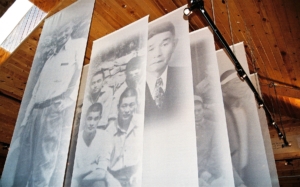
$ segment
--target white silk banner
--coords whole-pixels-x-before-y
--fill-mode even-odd
[[[270,175],[262,133],[257,109],[257,105],[253,93],[246,83],[240,80],[233,64],[227,55],[223,50],[218,50],[217,54],[219,66],[220,78],[222,89],[229,139],[232,161],[235,184],[237,186],[272,186],[271,183]],[[234,44],[234,51],[242,66],[249,76],[249,70],[247,65],[247,61],[243,43]]]
[[[193,92],[191,63],[188,21],[184,19],[183,14],[184,6],[178,9],[150,23],[149,22],[147,72],[145,102],[145,122],[144,141],[143,164],[143,186],[156,187],[163,187],[170,186],[174,187],[189,186],[198,186],[196,139],[193,105]]]
[[[195,120],[196,125],[197,145],[198,169],[199,186],[234,186],[232,167],[225,114],[222,95],[221,85],[219,79],[219,72],[213,34],[207,27],[199,30],[195,31],[190,34],[193,77],[194,90]]]
[[[47,19],[44,24],[43,29],[36,52],[27,84],[16,125],[9,152],[2,177],[2,185],[7,187],[12,186],[62,186],[64,178],[70,139],[77,96],[80,78],[86,47],[87,41],[94,4],[94,0],[82,0],[75,3]]]
[[[93,42],[91,61],[89,67],[84,95],[82,108],[72,177],[71,186],[141,186],[142,176],[142,162],[143,142],[145,90],[146,48],[148,29],[148,16]]]

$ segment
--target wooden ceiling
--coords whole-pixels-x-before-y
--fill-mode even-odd
[[[229,44],[243,42],[245,46],[250,72],[257,72],[259,76],[259,80],[263,96],[267,106],[273,114],[275,120],[282,123],[288,136],[291,134],[300,134],[300,52],[300,7],[300,0],[205,0],[205,8],[215,22],[221,33]],[[18,112],[29,73],[39,38],[43,25],[43,21],[24,41],[12,54],[0,49],[0,142],[9,143],[11,139]],[[90,59],[92,44],[93,41],[125,26],[147,15],[150,15],[149,21],[154,20],[188,3],[189,0],[96,0],[84,63],[88,64]],[[42,10],[49,11],[48,17],[58,11],[74,2],[76,0],[56,0],[52,1],[42,0],[30,0]],[[204,27],[208,25],[199,12],[195,11],[189,18],[190,22],[190,31],[196,30]],[[285,156],[288,158],[300,158],[300,153],[296,153]],[[270,131],[271,137],[277,137],[275,130],[270,127]],[[216,38],[216,49],[222,48],[220,43]],[[300,165],[293,170],[300,171]]]

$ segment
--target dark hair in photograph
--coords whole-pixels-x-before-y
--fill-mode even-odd
[[[99,115],[103,114],[102,113],[102,104],[100,103],[95,103],[93,104],[89,107],[87,111],[87,115],[91,112],[99,112]]]
[[[143,57],[139,56],[133,58],[127,63],[125,73],[127,74],[131,71],[138,69],[140,69],[143,61],[144,59]]]
[[[164,32],[168,32],[168,31],[172,33],[173,36],[175,36],[175,28],[173,24],[174,23],[172,23],[168,21],[169,22],[164,22],[154,26],[155,27],[150,28],[148,34],[148,39],[149,39],[156,35]]]
[[[122,102],[123,98],[130,97],[134,97],[132,96],[136,97],[136,101],[137,99],[137,92],[134,88],[130,88],[128,86],[121,95],[119,99],[119,103],[118,106],[120,106]]]

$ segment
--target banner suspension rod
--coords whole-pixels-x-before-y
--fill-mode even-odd
[[[204,6],[204,1],[202,0],[190,0],[190,7],[184,9],[184,14],[185,16],[189,16],[193,11],[194,10],[199,9],[202,14],[210,26],[217,37],[218,37],[235,66],[235,68],[241,80],[246,81],[246,82],[254,94],[255,97],[257,102],[260,107],[263,107],[271,125],[273,125],[276,130],[278,135],[283,141],[282,147],[286,147],[291,145],[287,140],[285,134],[283,134],[274,120],[269,110],[262,99],[252,83],[244,70],[238,60],[234,54],[226,41],[223,37],[205,9]]]

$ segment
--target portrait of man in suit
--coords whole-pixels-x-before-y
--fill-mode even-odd
[[[148,56],[146,69],[147,73],[146,83],[147,81],[145,100],[146,100],[145,107],[145,117],[146,123],[150,122],[154,122],[163,118],[165,119],[176,116],[176,112],[180,107],[184,100],[185,85],[184,84],[184,75],[187,71],[186,72],[187,68],[183,67],[174,67],[170,66],[172,58],[172,56],[177,45],[178,39],[177,39],[174,25],[170,22],[162,22],[149,29],[148,40]]]

